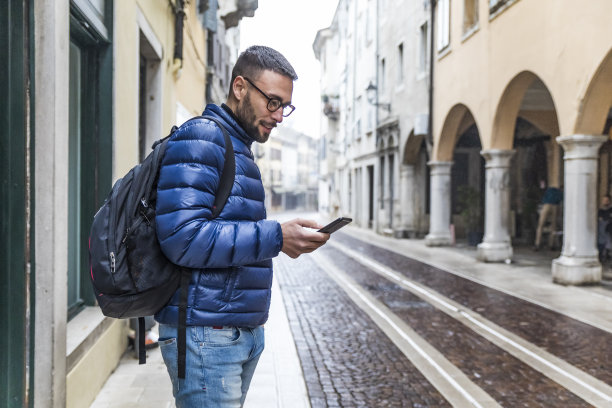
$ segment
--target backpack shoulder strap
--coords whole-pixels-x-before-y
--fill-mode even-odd
[[[203,118],[210,120],[216,123],[223,133],[225,141],[225,156],[224,165],[221,176],[218,189],[215,196],[215,200],[213,206],[212,218],[216,218],[221,212],[230,194],[235,178],[235,159],[232,141],[230,135],[223,125],[217,118],[210,116],[203,116]]]

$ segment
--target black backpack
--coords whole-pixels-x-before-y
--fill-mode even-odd
[[[146,360],[144,340],[144,316],[153,315],[166,305],[177,289],[181,286],[181,298],[179,307],[178,362],[180,379],[185,377],[185,343],[187,292],[191,271],[171,263],[163,253],[157,239],[155,213],[158,178],[162,160],[170,137],[178,128],[174,125],[170,134],[153,145],[153,151],[139,164],[134,167],[121,179],[117,180],[103,205],[94,216],[89,239],[90,273],[95,295],[104,315],[115,318],[139,318],[139,360],[142,365]],[[235,161],[233,147],[229,134],[216,118],[208,116],[198,116],[187,121],[207,119],[216,123],[223,132],[225,141],[225,160],[219,186],[214,201],[212,218],[219,216],[231,191],[235,176]]]

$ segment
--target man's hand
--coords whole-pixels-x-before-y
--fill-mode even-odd
[[[307,228],[318,229],[323,227],[313,220],[295,219],[281,224],[283,239],[283,244],[282,251],[292,258],[296,258],[303,253],[309,253],[326,243],[330,236],[329,234],[313,231]]]

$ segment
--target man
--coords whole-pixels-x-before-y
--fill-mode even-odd
[[[543,197],[541,201],[541,205],[534,247],[534,251],[538,251],[540,248],[542,235],[544,227],[547,221],[550,220],[551,225],[548,240],[549,249],[554,249],[555,239],[555,235],[557,228],[557,214],[559,205],[563,199],[563,194],[560,188],[554,187],[549,187],[545,189]],[[545,186],[545,184],[542,180],[541,185]]]
[[[214,122],[204,119],[191,121],[177,130],[170,140],[161,167],[156,208],[158,239],[164,252],[173,263],[193,269],[188,293],[186,379],[179,379],[177,373],[177,346],[178,292],[156,316],[160,326],[159,344],[171,378],[177,407],[238,407],[243,404],[256,365],[264,346],[263,324],[267,321],[270,300],[272,276],[272,260],[281,250],[293,258],[316,249],[329,240],[329,234],[315,232],[321,225],[314,221],[297,219],[282,224],[266,218],[263,184],[250,147],[253,142],[265,143],[273,129],[295,109],[291,104],[293,81],[297,79],[296,73],[284,56],[269,47],[255,46],[249,48],[240,55],[232,72],[231,84],[226,104],[207,106],[203,114],[215,116],[230,134],[235,155],[236,173],[231,195],[218,218],[211,219],[211,209],[224,161],[224,138],[222,132]]]

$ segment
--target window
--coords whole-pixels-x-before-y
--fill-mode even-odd
[[[384,58],[382,58],[380,64],[380,74],[379,72],[380,78],[380,92],[384,92],[385,91],[386,83],[386,63]]]
[[[67,231],[68,253],[68,283],[67,312],[70,319],[85,305],[93,305],[95,301],[88,275],[88,252],[86,244],[93,216],[102,203],[111,185],[112,173],[112,48],[106,35],[112,31],[111,27],[106,27],[100,19],[100,13],[83,14],[71,8],[70,42],[69,47],[69,104],[68,189],[68,227]],[[112,3],[98,0],[96,10],[101,9],[105,10],[104,16],[112,16]]]
[[[489,14],[493,14],[499,10],[507,4],[511,3],[511,0],[489,0]]]
[[[438,13],[437,15],[438,19],[437,24],[438,28],[437,37],[437,48],[439,52],[447,48],[450,44],[450,0],[438,0]]]
[[[152,144],[159,138],[163,131],[161,128],[162,106],[162,97],[161,62],[162,46],[144,17],[139,15],[140,35],[139,46],[139,149],[140,160],[143,160],[151,150]]]
[[[385,160],[384,156],[380,156],[379,161],[379,201],[380,209],[384,209],[385,187],[384,179],[385,175]]]
[[[463,31],[464,34],[468,33],[478,26],[478,0],[464,0],[464,8]]]
[[[270,154],[271,158],[271,160],[281,160],[282,158],[281,150],[276,148],[271,148]]]
[[[397,79],[399,83],[403,82],[404,76],[404,47],[402,42],[398,47],[398,68]]]
[[[69,53],[69,73],[70,77],[69,92],[69,149],[68,156],[69,164],[68,213],[69,217],[68,228],[68,272],[69,276],[68,283],[68,309],[77,308],[83,303],[80,289],[81,285],[81,275],[78,270],[81,269],[83,249],[81,245],[82,226],[80,214],[81,200],[82,174],[80,170],[82,159],[81,155],[82,143],[81,119],[83,115],[82,92],[82,82],[83,66],[82,62],[84,51],[71,41]]]
[[[426,22],[420,27],[419,42],[419,50],[418,69],[420,73],[424,73],[427,69],[429,56],[428,37],[429,39],[428,30],[428,23]]]

